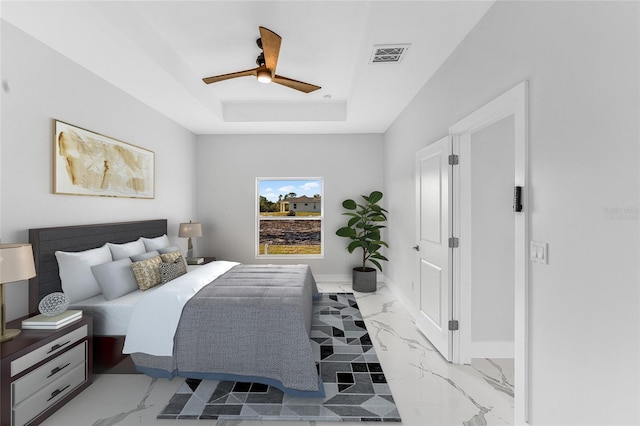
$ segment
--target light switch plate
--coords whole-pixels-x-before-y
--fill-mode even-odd
[[[530,250],[530,260],[537,263],[548,264],[548,243],[533,241],[531,241]]]

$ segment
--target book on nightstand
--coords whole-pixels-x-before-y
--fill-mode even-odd
[[[29,318],[22,321],[22,329],[58,329],[82,317],[82,310],[67,310],[61,314],[53,316],[47,316],[40,314]]]
[[[204,258],[202,257],[195,257],[191,258],[186,258],[187,264],[190,265],[198,265],[204,263]]]

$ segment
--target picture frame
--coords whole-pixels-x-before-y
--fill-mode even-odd
[[[153,199],[155,195],[155,153],[149,150],[61,121],[54,119],[54,162],[53,194]]]

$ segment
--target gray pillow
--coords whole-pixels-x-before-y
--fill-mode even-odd
[[[160,253],[156,250],[154,250],[144,253],[143,253],[129,257],[132,262],[134,262],[142,261],[146,260],[159,256]]]
[[[111,262],[95,265],[91,267],[92,272],[106,300],[113,300],[138,289],[138,284],[133,272],[131,265],[131,259],[125,258]]]
[[[178,251],[182,254],[181,249],[177,246],[170,246],[162,248],[161,248],[157,250],[160,254],[164,254],[173,252]]]

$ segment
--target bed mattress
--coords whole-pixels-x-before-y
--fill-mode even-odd
[[[139,291],[135,291],[111,301],[107,301],[103,294],[98,295],[70,305],[68,309],[80,309],[85,313],[93,316],[93,325],[94,335],[101,336],[125,336],[130,318],[136,304],[147,294],[157,289],[153,288],[145,292]]]
[[[163,286],[156,286],[144,291],[135,291],[110,301],[106,300],[103,294],[98,295],[75,303],[69,306],[69,309],[78,309],[89,315],[93,316],[93,334],[97,336],[125,336],[135,307],[143,298],[150,296],[161,290]],[[233,265],[238,263],[230,262],[211,262],[206,269],[214,271],[206,278],[210,280],[214,279]],[[204,268],[204,266],[187,266],[188,271],[197,271]]]

